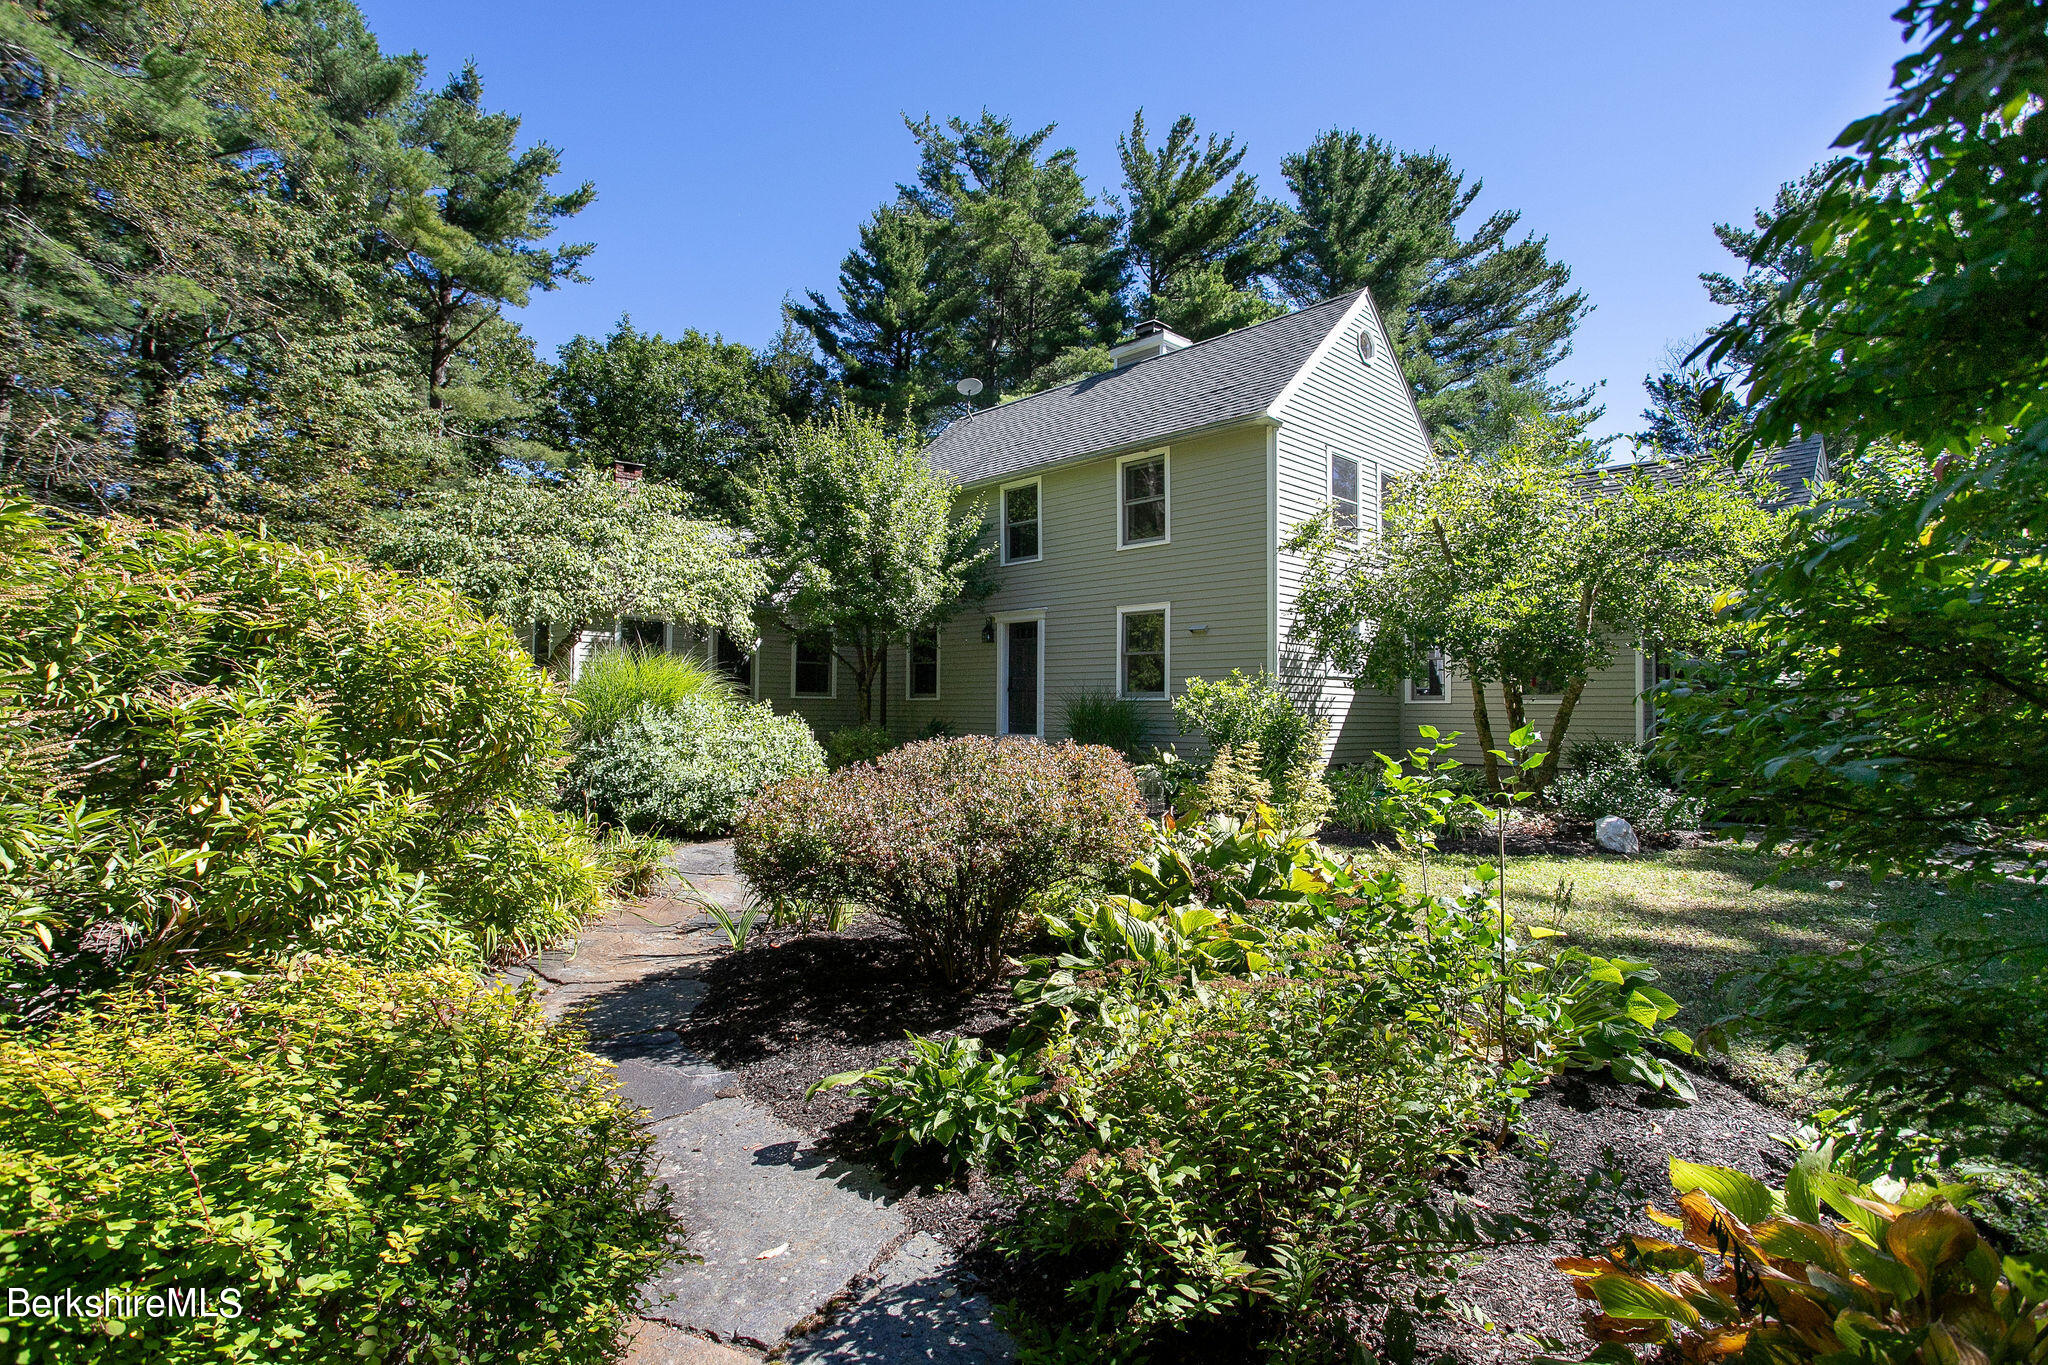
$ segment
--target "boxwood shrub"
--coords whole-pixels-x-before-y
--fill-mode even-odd
[[[1001,971],[1004,942],[1027,898],[1084,869],[1122,865],[1140,849],[1144,809],[1131,770],[1115,751],[1101,747],[975,737],[918,742],[825,776],[786,781],[764,789],[743,812],[734,836],[737,864],[753,884],[772,894],[829,904],[853,900],[902,929],[934,976],[963,987],[992,980]]]
[[[686,835],[718,833],[730,828],[745,801],[771,782],[825,771],[825,754],[802,717],[776,714],[767,703],[739,703],[712,697],[684,697],[662,706],[647,704],[608,731],[593,738],[578,754],[569,781],[572,790],[587,799],[593,811],[638,828],[655,828]]]
[[[391,973],[332,957],[307,957],[277,974],[248,976],[200,971],[116,992],[37,1035],[0,1041],[0,1279],[35,1293],[205,1294],[216,1308],[239,1296],[238,1315],[184,1318],[123,1311],[0,1323],[6,1359],[53,1365],[74,1361],[489,1360],[543,1364],[608,1360],[642,1281],[680,1250],[680,1230],[651,1168],[640,1111],[615,1096],[600,1065],[544,1021],[537,1002],[449,967]]]

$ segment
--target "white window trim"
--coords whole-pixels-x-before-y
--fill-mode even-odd
[[[1120,699],[1147,701],[1161,701],[1170,699],[1172,692],[1171,644],[1172,638],[1171,604],[1167,602],[1120,606],[1117,610],[1114,647],[1115,670],[1114,693]],[[1164,618],[1163,643],[1163,674],[1164,690],[1159,693],[1130,693],[1125,690],[1126,671],[1125,662],[1125,619],[1129,614],[1160,612]]]
[[[825,693],[801,693],[797,691],[797,638],[793,635],[790,642],[790,699],[795,700],[836,700],[837,674],[837,652],[828,641],[826,652],[827,656],[829,687]]]
[[[757,641],[756,647],[746,653],[747,665],[744,683],[745,697],[752,701],[758,694],[761,647],[766,641]],[[718,640],[721,635],[731,636],[723,627],[710,627],[703,640],[704,661],[714,670],[718,670]],[[794,672],[792,665],[792,688]]]
[[[1439,658],[1438,667],[1444,682],[1443,695],[1433,697],[1415,695],[1414,678],[1405,679],[1403,684],[1405,701],[1409,704],[1422,705],[1448,704],[1451,700],[1451,689],[1449,685],[1451,677],[1447,664]]]
[[[1032,736],[1043,740],[1046,714],[1045,675],[1047,650],[1046,613],[1042,608],[995,614],[998,653],[996,663],[994,688],[997,737],[1022,737],[1011,732],[1008,726],[1006,677],[1008,663],[1009,641],[1007,627],[1010,623],[1020,621],[1037,621],[1039,626],[1036,691],[1038,714]]]
[[[935,640],[935,655],[934,659],[935,681],[934,690],[926,695],[914,692],[915,666],[913,651],[914,641],[906,644],[905,655],[905,690],[904,697],[906,701],[935,701],[941,699],[943,672],[943,628],[935,627],[933,631]]]
[[[1118,550],[1150,548],[1171,543],[1172,504],[1170,448],[1157,448],[1120,457],[1116,463],[1114,492],[1117,546]],[[1126,525],[1123,472],[1126,465],[1156,457],[1162,461],[1162,506],[1165,534],[1157,538],[1133,542],[1124,541],[1124,533]]]
[[[1363,494],[1365,473],[1369,463],[1358,456],[1325,446],[1325,458],[1328,502],[1332,515],[1332,529],[1336,529],[1335,525],[1338,502],[1335,474],[1335,463],[1341,459],[1350,461],[1354,467],[1354,523],[1350,538],[1354,543],[1361,539],[1365,521]]]
[[[1040,563],[1044,557],[1044,496],[1041,476],[1000,485],[998,497],[998,507],[1000,563],[1006,565]],[[1008,491],[1027,486],[1037,488],[1037,515],[1034,522],[1038,535],[1038,554],[1014,559],[1009,556],[1009,525],[1006,502]]]

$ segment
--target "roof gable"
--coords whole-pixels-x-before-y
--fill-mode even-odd
[[[1355,291],[1264,323],[977,412],[951,423],[926,449],[931,462],[963,483],[977,483],[1073,459],[1146,444],[1265,415],[1363,295]]]

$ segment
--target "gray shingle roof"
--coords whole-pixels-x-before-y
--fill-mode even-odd
[[[1769,505],[1774,510],[1788,506],[1801,506],[1811,501],[1812,489],[1827,477],[1823,439],[1817,435],[1773,451],[1755,453],[1749,459],[1763,462],[1764,471],[1781,492]],[[1585,477],[1582,485],[1590,490],[1611,488],[1620,475],[1639,471],[1653,479],[1676,477],[1681,465],[1664,457],[1653,457],[1607,468]]]
[[[1259,415],[1268,408],[1358,297],[1355,291],[1266,322],[972,414],[949,425],[927,448],[928,459],[963,483],[973,483],[1100,452],[1134,446]]]

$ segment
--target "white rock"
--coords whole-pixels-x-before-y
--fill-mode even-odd
[[[1640,852],[1640,842],[1631,825],[1623,817],[1609,815],[1596,821],[1594,834],[1595,842],[1600,848],[1614,853],[1630,855]]]
[[[1846,889],[1846,882],[1841,880],[1830,880],[1824,883],[1825,889],[1831,892],[1838,892]]]

